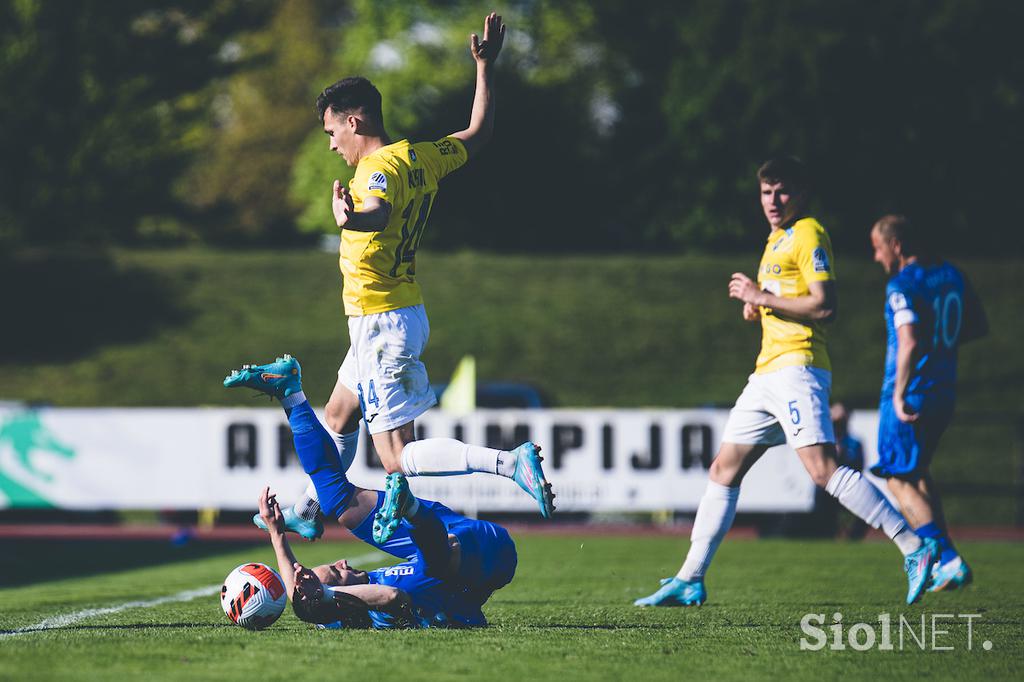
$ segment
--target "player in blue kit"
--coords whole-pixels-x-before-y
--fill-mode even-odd
[[[367,490],[351,484],[334,441],[317,418],[302,391],[299,364],[288,356],[270,365],[246,367],[235,371],[223,381],[227,387],[248,386],[278,398],[288,417],[297,456],[314,485],[322,511],[366,543],[407,561],[397,565],[369,572],[354,570],[343,560],[309,569],[298,563],[285,537],[287,526],[284,514],[270,490],[265,488],[259,500],[260,517],[270,533],[281,575],[298,617],[306,621],[342,627],[470,627],[487,625],[481,608],[493,592],[512,581],[517,563],[515,546],[507,531],[497,524],[465,518],[439,503],[414,498],[402,473],[388,475],[385,491]],[[393,515],[380,514],[382,509],[394,510]],[[389,525],[387,534],[382,533],[381,524]]]
[[[876,222],[871,233],[875,259],[892,276],[887,284],[885,313],[887,332],[887,348],[884,380],[881,393],[878,445],[879,460],[871,472],[885,478],[907,521],[920,537],[936,539],[942,552],[933,571],[931,591],[955,588],[971,581],[971,570],[958,554],[949,537],[938,492],[928,470],[939,439],[950,422],[954,411],[958,346],[987,334],[988,326],[983,307],[967,279],[956,267],[927,253],[927,243],[904,215],[886,215]]]

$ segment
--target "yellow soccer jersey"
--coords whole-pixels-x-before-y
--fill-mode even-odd
[[[781,297],[794,298],[810,294],[808,283],[835,280],[834,267],[830,238],[821,225],[813,218],[803,218],[788,228],[774,231],[769,237],[761,261],[757,279],[760,288]],[[827,353],[824,327],[822,323],[795,319],[774,313],[772,309],[761,306],[762,345],[756,364],[755,373],[770,372],[787,366],[802,365],[831,370],[830,361]]]
[[[346,315],[355,316],[383,312],[423,303],[420,288],[415,279],[415,254],[437,193],[439,181],[465,163],[468,157],[463,143],[456,138],[447,137],[435,142],[412,143],[404,140],[386,146],[361,159],[349,184],[355,210],[360,212],[367,196],[375,196],[387,201],[392,208],[388,225],[377,233],[342,229],[340,265],[344,280],[343,297]]]

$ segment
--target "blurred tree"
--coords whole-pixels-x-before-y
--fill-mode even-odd
[[[833,0],[710,0],[635,2],[628,0],[518,0],[502,10],[511,29],[499,68],[496,137],[479,159],[447,181],[424,245],[527,251],[749,249],[764,239],[752,174],[764,157],[788,152],[806,158],[818,177],[820,213],[840,250],[866,253],[864,232],[880,211],[910,210],[932,226],[942,247],[1003,255],[1024,254],[1024,241],[1012,221],[1024,209],[1017,162],[1024,154],[1024,55],[1014,47],[1024,4],[994,0]],[[316,93],[338,78],[361,73],[383,91],[387,127],[394,138],[432,139],[465,127],[473,95],[473,67],[466,40],[493,4],[482,0],[307,0],[83,0],[70,7],[34,0],[0,0],[0,156],[0,240],[30,243],[122,241],[189,237],[227,243],[296,241],[298,232],[335,232],[328,201],[330,183],[351,173],[331,154],[311,108]]]
[[[219,0],[213,4],[199,0],[83,0],[72,4],[34,0],[6,0],[0,4],[0,148],[0,239],[7,244],[101,244],[138,239],[138,228],[159,230],[168,224],[159,217],[182,213],[171,188],[189,155],[188,125],[201,110],[195,95],[207,82],[234,67],[223,55],[227,36],[260,20],[265,3],[242,0]]]
[[[818,177],[821,211],[838,247],[867,255],[866,230],[883,211],[910,211],[932,227],[938,245],[953,252],[1022,254],[1024,242],[1008,220],[1024,208],[1015,186],[1024,140],[1020,122],[1024,100],[1024,57],[1014,46],[1014,30],[1024,19],[1024,4],[965,0],[884,2],[791,0],[778,3],[704,0],[689,5],[677,20],[676,51],[663,99],[672,144],[680,153],[675,172],[669,174],[670,200],[658,207],[675,242],[728,246],[709,233],[710,226],[723,225],[730,236],[740,223],[757,223],[752,171],[763,158],[786,152],[807,159]]]
[[[182,184],[182,196],[204,215],[203,228],[205,238],[217,242],[244,240],[294,241],[297,206],[288,201],[288,185],[293,161],[302,142],[312,130],[317,130],[313,101],[318,73],[323,70],[331,55],[331,40],[338,32],[327,25],[330,11],[325,4],[314,0],[291,0],[278,4],[269,23],[242,36],[234,44],[239,53],[250,59],[250,67],[211,86],[207,94],[210,105],[204,125],[196,129],[201,151]],[[329,186],[322,194],[329,207]]]

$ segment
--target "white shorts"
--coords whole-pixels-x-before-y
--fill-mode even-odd
[[[349,317],[350,348],[338,372],[341,383],[358,396],[365,421],[371,434],[392,430],[412,421],[436,404],[436,398],[430,386],[426,369],[420,358],[429,338],[429,325],[423,304],[380,313]]]
[[[787,442],[795,449],[821,443],[834,443],[835,439],[830,413],[831,372],[819,368],[803,366],[790,366],[769,373],[750,375],[747,384],[730,413],[724,431],[723,442],[742,444],[762,444],[772,446]]]

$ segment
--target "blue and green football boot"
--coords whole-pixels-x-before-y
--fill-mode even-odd
[[[533,497],[538,504],[543,518],[550,519],[555,509],[553,501],[555,497],[550,484],[546,481],[541,464],[544,458],[539,455],[541,448],[532,442],[525,442],[510,452],[516,457],[516,467],[512,479],[525,491]]]
[[[908,590],[906,600],[907,605],[916,603],[930,583],[932,568],[933,564],[940,554],[938,543],[933,538],[923,538],[921,547],[916,551],[905,557],[904,568],[908,578]]]
[[[385,482],[385,496],[380,508],[375,515],[372,530],[373,540],[382,545],[389,541],[405,516],[411,501],[414,499],[405,476],[398,472],[387,475]]]
[[[301,391],[301,369],[297,360],[290,355],[286,354],[277,358],[275,362],[264,365],[243,365],[239,370],[232,370],[231,374],[224,379],[223,383],[226,388],[246,387],[251,388],[267,395],[280,399]]]
[[[648,597],[638,599],[634,601],[634,605],[643,607],[652,606],[668,607],[685,606],[700,606],[706,601],[707,595],[703,580],[685,581],[674,577],[662,579],[660,589]]]
[[[941,565],[937,563],[932,567],[932,579],[928,591],[933,592],[956,589],[970,584],[973,579],[973,573],[967,563],[963,561],[958,555],[956,558]]]
[[[323,523],[319,518],[313,519],[307,519],[300,516],[296,513],[292,507],[282,508],[282,515],[285,522],[286,530],[297,534],[309,541],[314,541],[318,539],[323,535],[324,529]],[[269,530],[258,512],[253,517],[253,523],[259,528],[266,531]]]

